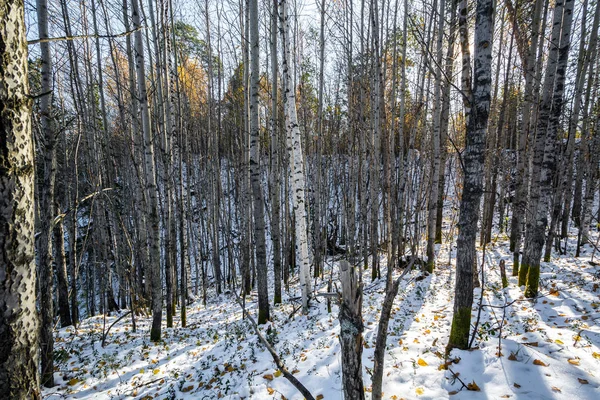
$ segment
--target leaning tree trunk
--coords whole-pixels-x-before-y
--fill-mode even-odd
[[[39,384],[39,322],[36,307],[36,272],[34,256],[34,164],[33,137],[31,131],[31,101],[29,97],[27,47],[25,32],[24,5],[22,0],[1,0],[0,5],[0,293],[0,371],[0,398],[21,400],[30,399],[41,399]]]
[[[465,99],[467,112],[466,145],[463,155],[464,180],[459,219],[459,232],[457,243],[456,280],[454,310],[450,336],[447,350],[454,348],[465,349],[469,347],[469,340],[471,312],[473,297],[473,266],[476,261],[476,249],[475,244],[483,184],[482,180],[485,155],[485,141],[491,96],[491,72],[493,20],[493,0],[477,0],[474,45],[474,76],[470,98]],[[463,70],[470,67],[470,56],[468,52],[466,17],[467,1],[463,0],[460,12],[460,27],[463,56]],[[462,78],[471,87],[469,74],[466,70]]]
[[[340,302],[339,316],[340,324],[340,333],[339,337],[341,346],[343,393],[345,399],[360,400],[365,398],[362,375],[362,358],[363,340],[362,333],[364,329],[362,318],[362,283],[359,282],[354,268],[346,261],[340,261],[340,277],[342,289],[342,294]]]

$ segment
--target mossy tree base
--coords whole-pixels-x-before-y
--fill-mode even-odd
[[[471,324],[470,325],[471,317],[471,307],[464,307],[456,311],[453,316],[449,341],[446,350],[447,355],[452,349],[457,348],[463,350],[467,350],[469,347],[469,336]]]
[[[429,262],[429,260],[425,266],[424,270],[429,273],[433,273],[435,262],[433,261]]]
[[[521,264],[519,268],[519,272],[518,276],[519,276],[518,282],[518,286],[525,286],[527,283],[527,279],[529,272],[529,268],[530,268],[529,264],[525,263],[521,263]]]
[[[533,298],[537,296],[538,292],[540,276],[540,265],[532,265],[528,267],[527,281],[525,291],[525,296],[528,298]]]

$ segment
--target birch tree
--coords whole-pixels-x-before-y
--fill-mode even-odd
[[[555,149],[562,107],[566,72],[570,43],[572,19],[574,0],[558,0],[555,5],[553,20],[553,26],[546,72],[542,88],[542,98],[537,123],[537,131],[534,149],[532,179],[533,179],[530,197],[530,211],[533,216],[528,224],[526,236],[523,260],[519,273],[519,285],[526,284],[525,295],[529,297],[535,297],[538,293],[540,265],[546,230],[548,223],[548,216],[554,176],[556,169],[556,158]]]
[[[491,76],[493,17],[493,0],[477,0],[474,42],[474,66],[472,83],[470,74],[471,62],[468,46],[467,10],[467,0],[462,0],[459,11],[460,31],[463,56],[463,87],[471,89],[463,95],[467,120],[466,131],[466,146],[462,155],[463,175],[464,180],[459,219],[459,233],[457,241],[457,253],[454,310],[448,347],[448,351],[454,348],[465,349],[469,347],[469,338],[472,302],[473,302],[473,266],[477,259],[475,243],[481,196],[483,189],[483,170],[485,155],[485,142],[491,97]]]
[[[280,31],[283,49],[283,77],[284,83],[287,145],[290,162],[290,191],[292,195],[294,214],[295,218],[296,254],[299,267],[299,276],[302,295],[302,306],[304,314],[308,313],[308,302],[311,290],[310,273],[310,265],[307,232],[307,216],[305,206],[305,188],[304,159],[302,150],[301,135],[298,123],[296,105],[296,92],[294,86],[294,79],[291,68],[292,56],[290,34],[290,17],[287,0],[280,0],[279,5],[282,17]]]
[[[162,287],[160,261],[159,225],[155,157],[149,106],[145,77],[145,62],[141,28],[139,0],[132,0],[132,14],[133,26],[136,30],[134,36],[135,68],[136,72],[139,104],[141,111],[142,126],[144,149],[144,157],[146,180],[146,194],[149,220],[147,227],[141,229],[148,229],[148,236],[149,248],[148,259],[152,288],[152,311],[153,317],[150,337],[152,341],[160,341],[161,337],[162,307]]]
[[[261,184],[260,154],[259,143],[259,95],[258,91],[259,77],[259,51],[258,6],[257,0],[249,0],[250,49],[251,68],[250,77],[250,175],[252,192],[254,225],[254,231],[259,308],[258,324],[265,324],[270,318],[268,295],[267,270],[265,234],[264,199]]]
[[[24,4],[22,0],[1,0],[0,5],[0,311],[0,393],[0,398],[21,400],[32,399],[41,400],[39,368],[39,323],[36,305],[36,272],[34,256],[34,154],[31,124],[31,101],[29,97],[27,46],[24,13]]]
[[[40,342],[42,370],[41,383],[45,386],[50,387],[54,386],[53,340],[53,319],[54,315],[53,298],[53,283],[54,277],[52,265],[53,261],[52,252],[52,228],[54,216],[54,193],[56,170],[56,149],[56,138],[52,126],[50,108],[52,89],[52,64],[50,50],[50,43],[44,41],[40,44],[41,54],[41,77],[40,122],[41,134],[40,159],[37,194],[39,201],[38,229],[39,233],[36,241],[40,288],[39,295],[40,300],[41,322]],[[48,7],[47,0],[37,0],[38,33],[41,40],[48,38]]]

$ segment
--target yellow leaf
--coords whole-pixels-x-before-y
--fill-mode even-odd
[[[422,366],[423,367],[427,366],[428,364],[427,362],[420,358],[418,360],[418,365]]]
[[[568,359],[568,362],[573,365],[580,365],[580,360],[578,359]]]
[[[156,359],[152,359],[151,362],[153,364],[157,364],[158,362],[158,360]]]
[[[547,364],[542,361],[538,359],[535,359],[533,362],[534,365],[547,367],[549,365]]]
[[[139,373],[142,374],[146,371],[142,368],[143,369],[140,369]]]
[[[424,393],[424,389],[421,387],[417,387],[415,390],[417,395],[422,395]]]
[[[69,380],[67,384],[69,386],[73,386],[80,382],[80,380],[76,378],[73,378]]]
[[[274,379],[273,375],[271,374],[265,374],[267,375],[263,375],[263,378],[270,381]]]
[[[556,392],[561,392],[561,389],[558,388],[554,386],[552,386],[552,390]]]
[[[594,358],[599,359],[600,359],[600,353],[594,352],[593,351],[592,355]]]
[[[160,370],[161,369],[157,368],[152,371],[154,375],[158,375],[156,374],[160,373]]]
[[[565,343],[560,340],[561,339],[556,339],[555,342],[557,344],[562,345]]]
[[[194,387],[194,385],[190,385],[190,386],[185,387],[180,390],[183,392],[187,392],[191,391]]]
[[[480,391],[480,389],[476,383],[475,382],[475,381],[470,382],[472,383],[467,384],[467,389],[471,391]]]
[[[273,389],[269,387],[267,387],[267,390],[270,396],[271,395],[274,393],[274,389]]]
[[[283,373],[279,370],[275,371],[273,375],[276,377],[280,377],[282,374]]]
[[[316,400],[320,400],[324,398],[324,395],[320,394],[318,396],[317,394]]]

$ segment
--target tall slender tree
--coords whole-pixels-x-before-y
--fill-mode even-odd
[[[474,42],[474,78],[471,83],[471,59],[468,46],[467,9],[467,0],[462,0],[459,12],[461,47],[463,54],[463,89],[470,89],[463,93],[466,115],[466,145],[462,156],[463,176],[464,180],[459,219],[459,233],[457,241],[457,251],[454,311],[447,350],[455,348],[464,349],[469,348],[469,338],[471,314],[473,298],[473,272],[477,257],[475,244],[481,197],[483,189],[483,170],[485,155],[485,142],[491,99],[491,75],[493,19],[493,0],[477,0]]]
[[[270,318],[268,295],[266,246],[265,233],[264,200],[261,177],[259,139],[259,112],[258,108],[259,102],[259,41],[258,18],[258,5],[257,0],[249,0],[250,48],[251,69],[250,78],[250,171],[253,205],[255,250],[256,254],[256,263],[259,305],[259,312],[258,323],[263,324]]]

